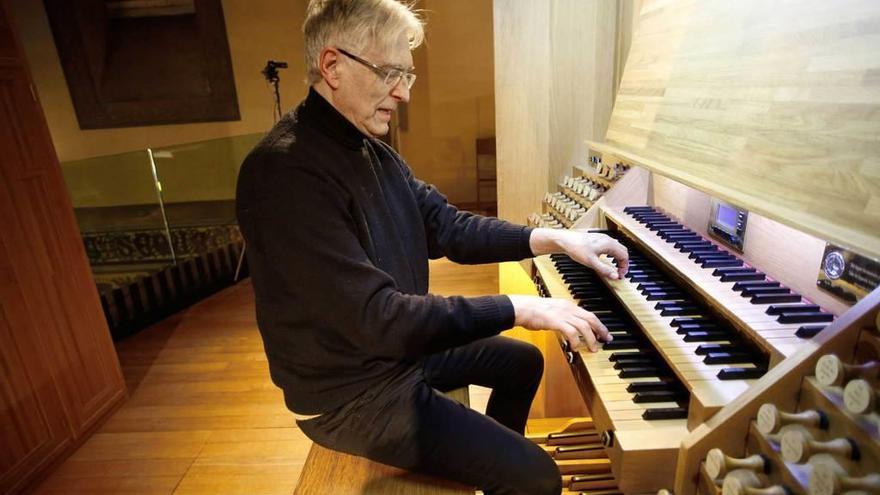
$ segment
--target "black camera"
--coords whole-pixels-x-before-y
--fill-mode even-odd
[[[261,72],[265,77],[267,81],[272,82],[276,82],[279,78],[278,69],[284,69],[288,68],[288,63],[283,61],[268,60],[266,65]]]

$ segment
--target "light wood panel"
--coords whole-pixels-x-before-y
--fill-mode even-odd
[[[550,4],[546,1],[494,0],[493,7],[494,41],[495,50],[496,154],[498,211],[500,217],[524,224],[529,213],[537,208],[544,194],[549,188],[550,177],[549,150],[550,61],[549,46]]]
[[[797,2],[754,0],[738,1],[657,0],[644,3],[606,137],[607,144],[640,159],[649,168],[760,214],[874,256],[880,255],[880,120],[880,4],[870,0],[847,0],[832,3],[816,0]]]
[[[603,135],[609,118],[613,97],[617,15],[618,3],[595,0],[542,0],[538,1],[494,0],[495,59],[495,86],[499,217],[525,224],[528,214],[536,210],[547,190],[554,190],[559,177],[571,173],[571,166],[588,161],[585,139]]]
[[[0,241],[0,332],[3,344],[0,354],[0,425],[0,445],[4,446],[0,461],[0,492],[10,493],[25,489],[37,476],[79,444],[125,397],[124,385],[62,176],[40,105],[4,2],[0,2],[0,120],[4,123],[0,128],[0,220],[5,229]]]

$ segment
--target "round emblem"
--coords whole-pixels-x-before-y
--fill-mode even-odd
[[[839,278],[843,275],[846,266],[846,262],[842,254],[838,251],[832,251],[826,255],[823,264],[823,269],[826,276],[830,279],[835,280]]]

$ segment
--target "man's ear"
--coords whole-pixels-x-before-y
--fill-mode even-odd
[[[340,60],[339,53],[334,49],[325,47],[322,50],[319,57],[319,70],[323,78],[331,89],[337,89],[340,83],[339,70]]]

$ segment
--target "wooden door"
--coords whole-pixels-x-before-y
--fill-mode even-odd
[[[33,481],[45,468],[70,451],[125,397],[124,381],[104,317],[51,139],[5,4],[0,1],[0,227],[0,405],[0,493],[11,493]]]

